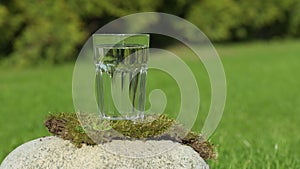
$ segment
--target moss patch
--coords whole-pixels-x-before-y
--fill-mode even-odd
[[[88,121],[89,126],[82,126],[79,121],[75,113],[57,113],[55,114],[49,114],[45,122],[45,126],[47,127],[49,132],[66,140],[69,140],[78,147],[82,147],[82,144],[93,145],[97,144],[90,138],[92,138],[98,143],[103,143],[111,141],[113,139],[123,139],[134,140],[138,139],[149,140],[153,139],[158,140],[172,140],[192,147],[204,159],[216,159],[216,153],[211,143],[205,140],[201,135],[185,130],[183,126],[178,123],[174,120],[165,115],[146,115],[143,121],[118,120],[116,121],[101,121],[96,117],[90,114],[79,114],[83,119]],[[89,134],[89,137],[86,132],[87,130]]]

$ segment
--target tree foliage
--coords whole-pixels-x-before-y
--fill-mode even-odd
[[[198,26],[213,40],[217,41],[238,39],[259,38],[271,38],[281,36],[292,36],[299,35],[300,30],[299,23],[300,25],[299,19],[300,11],[298,9],[300,2],[296,0],[287,0],[283,1],[279,0],[269,0],[265,1],[255,0],[250,1],[250,0],[239,1],[235,0],[219,0],[213,1],[207,0],[203,0],[196,3],[187,14],[187,18]]]
[[[77,14],[72,11],[64,1],[60,0],[47,1],[30,0],[26,1],[14,1],[14,9],[19,12],[12,17],[20,17],[17,30],[18,32],[13,38],[12,50],[10,55],[15,63],[22,64],[34,64],[43,61],[55,64],[69,59],[75,51],[76,47],[85,37],[85,33],[82,29],[82,23]]]
[[[14,0],[10,1],[0,1],[0,60],[4,58],[13,64],[24,65],[29,65],[44,62],[52,64],[60,63],[66,61],[76,58],[79,49],[90,34],[100,27],[113,19],[126,15],[138,12],[155,11],[170,13],[187,19],[197,26],[213,41],[222,41],[243,40],[257,38],[300,37],[300,0],[268,0],[264,1],[258,0],[165,0],[158,1],[148,0],[133,0],[129,1],[119,0],[47,0],[43,1],[37,0],[28,0],[24,1]]]

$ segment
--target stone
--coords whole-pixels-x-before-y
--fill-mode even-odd
[[[156,169],[160,168],[165,169],[209,169],[209,167],[203,159],[191,147],[174,142],[165,140],[132,141],[126,140],[113,140],[112,142],[93,146],[84,145],[80,148],[78,148],[68,141],[54,136],[48,136],[30,141],[18,147],[6,157],[0,166],[0,169],[32,169],[30,168],[39,169],[68,168],[77,169],[107,169],[111,168],[122,169],[145,169]]]

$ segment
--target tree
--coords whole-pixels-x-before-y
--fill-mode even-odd
[[[295,37],[300,37],[300,0],[268,0],[264,1],[258,0],[244,1],[236,0],[163,0],[159,1],[147,0],[133,0],[129,1],[119,0],[50,0],[46,1],[34,0],[18,1],[20,0],[0,1],[0,59],[6,58],[11,64],[26,65],[32,65],[44,62],[52,64],[61,63],[76,58],[78,51],[89,35],[105,24],[114,19],[133,13],[158,11],[173,14],[187,19],[197,26],[213,41],[225,41],[240,40],[252,38]]]
[[[30,3],[23,1],[15,1],[16,9],[18,9],[23,16],[22,23],[24,25],[20,30],[20,34],[14,40],[13,52],[10,54],[14,62],[22,65],[35,64],[41,62],[45,62],[53,64],[62,62],[70,59],[72,55],[76,55],[76,46],[84,40],[85,36],[80,18],[73,12],[63,0],[42,1],[34,0],[30,0]]]

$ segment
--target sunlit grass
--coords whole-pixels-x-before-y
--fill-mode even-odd
[[[222,59],[227,79],[227,100],[224,114],[221,123],[210,140],[217,145],[219,156],[218,161],[208,161],[212,168],[224,169],[249,168],[300,168],[300,154],[298,150],[300,146],[299,124],[300,82],[299,76],[300,72],[300,41],[291,41],[281,42],[260,42],[230,45],[217,45],[217,49]],[[0,161],[17,146],[29,140],[48,134],[43,124],[46,115],[50,112],[70,112],[74,111],[72,100],[72,79],[73,63],[55,67],[41,67],[26,69],[0,68]],[[172,78],[158,71],[150,70],[148,78],[148,92],[153,89],[158,88],[162,89],[166,94],[168,101],[166,112],[171,112],[175,115],[179,108],[180,98],[179,90]],[[210,105],[210,88],[207,75],[203,67],[189,57],[186,62],[194,72],[200,89],[201,99],[201,105],[200,110],[201,114],[194,128],[200,130]],[[171,47],[175,51],[184,53],[186,49]]]

